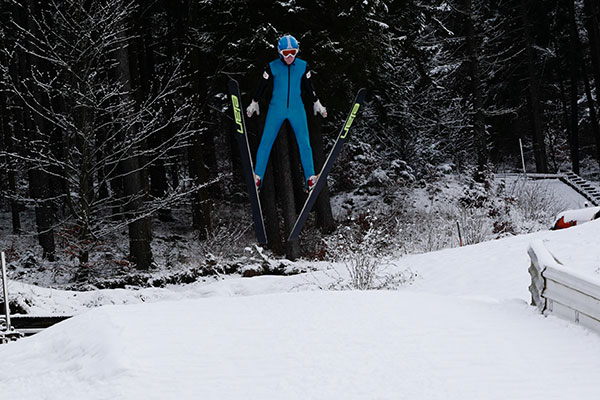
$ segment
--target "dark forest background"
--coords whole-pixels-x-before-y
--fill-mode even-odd
[[[356,188],[377,168],[396,171],[399,177],[426,179],[432,168],[447,164],[460,171],[472,168],[477,177],[494,170],[518,170],[521,164],[519,138],[531,171],[548,172],[571,169],[578,174],[582,165],[599,165],[600,145],[598,90],[600,85],[600,4],[594,0],[411,0],[367,1],[311,0],[263,1],[1,0],[0,7],[0,189],[3,210],[11,214],[13,234],[23,233],[23,218],[33,218],[44,257],[53,261],[58,251],[69,251],[84,266],[104,238],[117,231],[128,231],[130,259],[139,269],[151,268],[153,224],[175,219],[174,210],[188,209],[189,220],[177,221],[195,228],[199,242],[205,239],[219,220],[236,217],[224,205],[249,211],[236,147],[231,138],[232,128],[226,84],[229,77],[239,80],[246,107],[265,64],[276,57],[276,40],[286,32],[300,40],[300,57],[308,61],[314,71],[313,80],[322,103],[328,108],[328,119],[312,116],[312,104],[306,104],[316,165],[320,166],[337,133],[358,87],[366,87],[370,94],[328,188],[317,203],[317,223],[325,234],[336,229],[328,194]],[[291,259],[300,256],[300,244],[284,242],[305,196],[293,133],[284,125],[274,148],[262,193],[270,249]],[[261,100],[261,117],[247,120],[253,148],[257,146],[269,99]]]

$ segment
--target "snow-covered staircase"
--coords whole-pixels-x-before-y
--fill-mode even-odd
[[[558,179],[562,182],[570,187],[586,199],[594,206],[600,206],[600,184],[587,181],[571,171],[564,173],[528,173],[525,175],[527,179],[537,180],[554,179]],[[505,178],[509,176],[524,176],[520,173],[505,173],[497,175]]]
[[[584,197],[588,199],[594,206],[600,206],[600,189],[598,186],[591,183],[582,178],[578,175],[572,172],[568,172],[560,176],[561,181],[570,186]]]

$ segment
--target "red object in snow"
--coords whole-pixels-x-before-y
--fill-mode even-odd
[[[587,207],[582,209],[570,210],[566,210],[562,212],[557,215],[555,223],[551,230],[563,229],[578,225],[600,218],[600,207]]]
[[[576,220],[572,220],[567,222],[564,221],[564,216],[562,216],[555,224],[553,228],[552,229],[554,230],[568,228],[577,225],[577,221]]]

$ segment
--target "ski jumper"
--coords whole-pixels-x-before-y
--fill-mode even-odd
[[[289,121],[294,131],[299,151],[306,182],[310,176],[315,175],[312,151],[310,144],[306,113],[301,96],[302,88],[310,100],[314,102],[318,100],[312,85],[311,75],[306,61],[296,58],[292,64],[288,65],[280,58],[269,63],[265,69],[253,100],[258,102],[269,83],[273,82],[273,91],[260,144],[257,152],[255,170],[256,175],[263,177],[265,172],[271,150],[280,128],[285,120]]]

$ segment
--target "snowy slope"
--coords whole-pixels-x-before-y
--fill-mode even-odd
[[[529,183],[537,185],[540,189],[546,192],[551,193],[564,209],[578,209],[584,207],[586,203],[589,203],[588,199],[583,196],[571,187],[557,178],[550,178],[546,179],[530,180]],[[508,187],[523,179],[521,175],[504,175],[500,174],[496,177],[505,182]]]
[[[600,219],[577,227],[556,231],[546,231],[506,238],[465,247],[442,250],[437,252],[404,257],[396,262],[401,266],[415,266],[422,278],[413,285],[416,289],[434,293],[464,296],[482,296],[500,299],[517,299],[530,300],[528,289],[530,277],[527,271],[530,261],[527,251],[530,242],[535,239],[540,239],[557,259],[565,265],[599,277],[600,273]]]
[[[540,316],[524,302],[492,302],[410,292],[353,292],[309,292],[230,298],[219,298],[100,308],[58,325],[34,337],[0,348],[3,371],[0,380],[1,391],[19,399],[233,399],[502,399],[597,398],[600,375],[600,338],[560,320]]]
[[[563,182],[558,179],[548,179],[539,181],[538,180],[538,184],[553,192],[557,197],[559,199],[563,202],[567,209],[578,209],[584,207],[585,204],[590,202],[588,200],[572,188]]]
[[[556,232],[543,232],[392,260],[398,271],[408,267],[419,275],[414,283],[397,291],[336,292],[317,290],[348,273],[342,264],[315,264],[316,272],[288,277],[233,278],[166,289],[82,293],[51,291],[13,283],[38,301],[37,310],[86,310],[86,306],[115,303],[146,303],[95,308],[32,337],[0,347],[0,390],[22,400],[78,398],[85,399],[340,399],[597,399],[600,374],[600,336],[554,317],[542,317],[529,304],[527,246],[532,239],[541,239],[554,255],[567,266],[598,276],[600,220]]]

